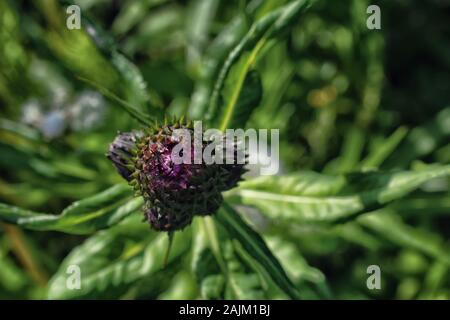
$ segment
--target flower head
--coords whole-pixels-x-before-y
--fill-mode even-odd
[[[120,174],[126,179],[145,200],[144,214],[145,218],[156,231],[172,231],[181,229],[189,225],[195,215],[203,216],[215,213],[220,206],[223,200],[221,192],[236,186],[244,171],[243,164],[212,164],[188,162],[189,163],[179,162],[174,159],[175,148],[182,143],[190,147],[180,152],[191,152],[191,159],[195,158],[196,153],[202,153],[207,144],[203,142],[199,145],[201,150],[197,150],[194,145],[194,132],[192,124],[180,121],[170,124],[155,126],[146,130],[144,134],[128,133],[119,135],[110,146],[109,159],[113,161]],[[183,129],[193,134],[181,137],[174,134],[176,129]]]

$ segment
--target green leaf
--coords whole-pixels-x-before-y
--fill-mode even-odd
[[[424,193],[418,193],[413,196],[395,202],[391,207],[397,212],[401,215],[406,217],[417,216],[417,217],[425,215],[428,217],[442,215],[442,216],[450,214],[450,194],[434,193]]]
[[[266,298],[263,288],[261,286],[260,277],[255,273],[248,272],[242,271],[234,271],[229,273],[225,296],[226,299],[251,300],[260,300]]]
[[[128,91],[127,97],[130,104],[139,106],[139,109],[143,110],[145,106],[146,107],[149,100],[149,96],[147,90],[147,84],[144,79],[138,67],[129,60],[122,54],[114,50],[111,57],[111,63],[114,65],[121,75],[124,81],[123,83]]]
[[[362,216],[357,219],[357,222],[365,227],[375,231],[380,237],[384,238],[397,245],[418,250],[437,260],[450,266],[450,248],[444,245],[442,241],[437,234],[433,234],[421,229],[410,226],[404,223],[398,215],[394,211],[387,209],[383,209],[378,211]]]
[[[320,222],[338,222],[351,219],[362,213],[377,209],[395,200],[403,197],[425,182],[438,177],[445,177],[450,175],[450,165],[430,168],[419,171],[373,172],[354,173],[337,176],[327,176],[311,172],[301,172],[283,176],[263,176],[247,181],[241,182],[239,187],[227,193],[228,199],[237,203],[254,206],[271,219],[285,223]]]
[[[395,132],[382,143],[362,161],[361,166],[363,168],[378,168],[385,160],[389,156],[394,152],[397,147],[405,137],[409,131],[404,127],[399,127]]]
[[[0,288],[5,288],[8,292],[12,292],[16,293],[22,289],[26,286],[28,280],[26,272],[23,268],[19,267],[3,248],[0,248],[0,270],[3,270],[0,273]],[[0,293],[0,297],[3,299],[8,297],[3,297],[2,291]]]
[[[375,251],[379,249],[382,245],[381,240],[370,232],[364,229],[360,224],[353,223],[336,224],[332,229],[332,234],[337,236],[349,242],[360,246],[369,251]]]
[[[249,252],[235,239],[232,242],[234,250],[242,263],[244,263],[249,271],[245,272],[254,274],[253,287],[253,291],[257,292],[258,291],[263,291],[265,299],[290,299],[289,295],[285,292],[274,282],[273,277],[269,274],[267,269],[251,256]],[[259,283],[256,287],[256,276],[259,278]],[[252,290],[250,287],[248,290]]]
[[[102,231],[86,240],[83,244],[75,248],[63,262],[57,272],[50,281],[48,295],[50,299],[91,299],[99,298],[106,299],[120,298],[141,280],[147,279],[157,272],[163,270],[163,262],[168,244],[167,234],[159,233],[155,238],[155,233],[150,230],[148,224],[143,223],[136,217],[131,217],[122,223],[112,228]],[[189,228],[184,231],[177,232],[168,261],[168,267],[189,249],[191,236]],[[72,279],[68,271],[69,266],[78,266],[80,271],[80,289],[74,289],[67,286],[67,282],[71,283]]]
[[[6,119],[0,119],[0,129],[3,130],[13,133],[28,140],[40,142],[41,141],[39,131],[29,126],[22,123]]]
[[[365,138],[364,131],[357,126],[352,126],[348,131],[347,135],[346,135],[342,149],[341,154],[337,161],[337,167],[333,169],[330,173],[341,173],[348,172],[355,169],[354,168],[360,160],[360,157],[364,146]]]
[[[427,298],[428,300],[435,299],[433,300],[442,299],[449,299],[447,294],[446,298],[443,293],[446,286],[446,276],[448,272],[448,266],[440,262],[435,262],[428,270],[426,275],[424,281],[422,292],[418,299],[426,300]]]
[[[157,95],[155,91],[148,88],[148,85],[143,76],[140,69],[124,55],[115,50],[111,52],[111,62],[115,67],[123,79],[123,87],[128,105],[136,106],[135,109],[136,109],[148,118],[155,119],[164,119],[164,113],[159,96]]]
[[[192,119],[197,119],[202,117],[206,112],[213,87],[213,82],[219,71],[227,54],[239,41],[245,34],[247,30],[246,22],[243,16],[240,15],[233,18],[212,42],[206,50],[202,60],[201,70],[199,73],[200,78],[195,87],[189,108],[189,114]],[[262,6],[263,2],[259,1],[251,1],[247,6],[246,11],[246,15],[254,15],[257,10]]]
[[[194,223],[194,235],[192,262],[192,269],[200,288],[202,298],[209,299],[260,299],[265,297],[260,279],[256,273],[245,262],[238,259],[235,253],[232,243],[225,237],[220,239],[220,258],[209,245],[209,230],[197,219]]]
[[[267,271],[261,272],[264,267],[250,255],[246,251],[237,240],[230,241],[229,236],[225,229],[219,225],[215,233],[220,237],[220,257],[214,252],[210,245],[210,241],[207,228],[197,218],[193,225],[193,232],[194,236],[192,253],[192,271],[196,278],[200,288],[202,298],[209,299],[264,299],[273,297],[272,291],[275,287],[277,292],[282,292],[277,297],[287,298],[288,296],[281,291],[275,283],[271,287],[268,282],[273,282]]]
[[[197,260],[197,265],[195,268],[197,278],[200,284],[202,298],[213,299],[263,299],[267,297],[263,288],[260,276],[244,261],[240,260],[237,255],[231,241],[226,241],[222,245],[224,260],[226,263],[226,274],[222,273],[211,250],[207,248],[202,252],[200,260]]]
[[[214,300],[222,299],[224,298],[225,278],[225,276],[221,274],[214,274],[206,277],[201,283],[201,287],[200,289],[202,298],[207,299],[216,299]]]
[[[118,95],[110,91],[114,88],[99,84],[98,79],[96,81],[82,77],[78,78],[94,87],[109,99],[117,103],[127,112],[143,124],[148,125],[151,119],[162,117],[162,110],[154,106],[150,106],[150,98],[147,85],[138,67],[120,52],[118,50],[115,40],[92,19],[86,15],[82,15],[82,23],[86,26],[85,31],[91,38],[97,48],[105,57],[109,61],[109,65],[120,75],[119,86],[120,93]],[[152,114],[147,113],[149,105],[151,108]],[[119,95],[125,95],[124,99],[120,98]],[[65,1],[72,4],[74,1]]]
[[[191,265],[191,270],[199,282],[209,274],[219,273],[221,272],[226,273],[226,267],[221,252],[219,257],[216,251],[220,251],[220,246],[219,240],[216,241],[211,238],[211,232],[205,223],[204,219],[194,219],[192,226],[194,236],[193,239]],[[222,265],[218,264],[219,259]],[[212,242],[217,242],[213,246]]]
[[[223,114],[219,117],[228,123],[226,128],[243,128],[248,120],[254,108],[258,106],[262,98],[263,90],[259,73],[255,70],[252,70],[247,73],[241,90],[234,105],[233,109],[224,109]],[[232,97],[234,93],[234,88],[236,81],[240,81],[236,77],[240,73],[242,66],[241,64],[237,64],[231,71],[228,77],[223,91],[223,99],[225,104],[229,104],[229,97]],[[226,127],[222,126],[220,127],[224,129]],[[225,120],[228,118],[229,116],[229,120]]]
[[[304,299],[327,299],[331,298],[331,293],[324,274],[318,269],[310,265],[302,255],[294,243],[283,238],[283,235],[275,236],[271,235],[264,238],[270,248],[282,265],[291,279],[293,280],[297,287],[301,298]]]
[[[194,66],[199,63],[204,47],[207,42],[211,24],[218,8],[219,0],[197,0],[191,2],[188,9],[186,32],[187,36],[188,65]]]
[[[325,276],[320,270],[309,265],[308,263],[293,243],[278,236],[267,236],[265,239],[269,247],[274,253],[279,260],[286,271],[295,282],[308,281],[316,284],[319,283],[325,283]]]
[[[136,1],[128,2],[124,3],[123,8],[119,12],[115,19],[111,29],[116,34],[121,36],[127,32],[137,24],[141,22],[149,12],[151,12],[154,7],[162,4],[168,1],[166,0],[145,0],[143,1]]]
[[[181,271],[174,276],[170,282],[169,288],[162,293],[162,294],[158,296],[158,299],[165,300],[191,300],[197,298],[197,289],[195,281],[193,278],[192,274],[186,271]]]
[[[84,14],[82,17],[82,23],[85,27],[86,32],[91,38],[97,47],[121,76],[120,86],[121,92],[125,92],[128,106],[132,106],[136,105],[138,110],[145,114],[150,101],[147,85],[138,67],[120,52],[114,38],[109,35],[95,20]],[[113,96],[112,92],[108,92],[108,88],[103,88],[100,90],[100,86],[96,83],[95,87],[102,92],[105,96],[118,102],[125,108],[127,107],[122,99]],[[152,108],[152,113],[156,114],[158,117],[162,117],[162,110],[157,108]],[[73,1],[65,1],[67,5],[74,4]]]
[[[59,231],[74,234],[89,234],[101,229],[106,228],[117,223],[127,216],[141,208],[143,204],[143,198],[133,198],[132,191],[129,186],[121,184],[112,187],[94,196],[75,202],[64,210],[60,215],[55,215],[43,213],[38,213],[12,206],[0,203],[0,220],[18,225],[24,228],[42,231]]]
[[[216,81],[212,94],[206,118],[214,124],[218,125],[220,130],[224,130],[231,127],[230,124],[238,106],[249,108],[244,112],[249,115],[256,99],[250,103],[243,104],[240,100],[247,97],[242,93],[248,80],[247,75],[251,70],[260,52],[269,40],[279,35],[281,31],[290,26],[309,5],[310,1],[306,0],[298,0],[271,12],[253,24],[248,32],[230,53],[225,61]],[[223,90],[224,86],[232,68],[241,59],[238,70],[234,78],[233,87],[227,90],[227,96],[224,105],[220,105],[220,97],[224,95]]]
[[[298,299],[298,293],[294,285],[288,277],[278,261],[274,256],[265,243],[261,236],[246,224],[232,207],[225,203],[215,216],[217,220],[227,231],[232,238],[237,240],[251,257],[257,261],[267,272],[275,283],[290,297],[294,299]]]

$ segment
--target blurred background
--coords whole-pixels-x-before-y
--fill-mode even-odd
[[[189,0],[79,0],[74,2],[46,0],[1,0],[0,5],[0,201],[40,212],[58,213],[70,203],[101,191],[122,180],[104,155],[118,130],[125,131],[138,127],[136,122],[94,88],[81,81],[80,77],[93,80],[141,110],[202,118],[217,74],[227,54],[247,31],[252,22],[288,1],[284,0],[249,1]],[[267,45],[256,66],[262,77],[264,92],[261,104],[251,116],[249,127],[280,129],[281,171],[310,170],[332,174],[345,173],[364,166],[360,159],[389,142],[393,151],[381,165],[382,169],[409,169],[427,163],[450,164],[450,0],[385,1],[340,0],[336,1],[318,1],[282,38]],[[294,244],[309,263],[326,276],[335,298],[383,298],[387,299],[450,298],[450,282],[446,265],[432,260],[418,250],[389,245],[363,230],[354,230],[356,237],[303,230],[302,238]],[[0,298],[44,298],[48,280],[68,253],[87,238],[54,232],[32,232],[0,222]],[[447,181],[428,185],[430,194],[426,200],[418,190],[416,198],[397,207],[409,225],[418,226],[447,243],[450,232],[450,195]],[[386,281],[381,291],[371,292],[365,288],[365,266],[373,263],[381,264]],[[371,3],[381,6],[382,30],[368,30],[366,9]],[[67,6],[74,3],[81,7],[81,30],[66,29]],[[164,298],[161,287],[129,296],[137,298]],[[195,297],[195,287],[187,274],[181,274],[182,281],[194,286],[183,298]]]

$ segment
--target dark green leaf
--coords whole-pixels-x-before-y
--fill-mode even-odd
[[[260,76],[256,70],[252,70],[247,73],[241,90],[237,99],[232,108],[223,109],[223,115],[219,117],[228,123],[227,128],[243,128],[250,116],[254,108],[258,106],[261,100],[263,92]],[[236,69],[231,71],[230,75],[227,79],[222,98],[225,104],[228,104],[230,98],[232,98],[234,86],[237,80],[235,76],[239,73],[241,65],[237,64]]]
[[[206,51],[203,57],[203,62],[201,66],[200,78],[196,85],[191,101],[189,109],[189,114],[193,119],[197,119],[203,116],[206,111],[211,93],[213,88],[212,82],[213,82],[227,54],[238,42],[246,33],[246,22],[242,15],[240,15],[231,20],[213,41]],[[256,0],[249,3],[246,9],[246,15],[253,15],[258,8],[262,6],[262,1]]]
[[[450,136],[450,109],[448,106],[438,113],[435,118],[424,125],[412,129],[397,149],[387,160],[383,167],[384,168],[395,168],[407,166],[412,161],[427,155],[434,151],[439,146],[443,143],[447,142]]]
[[[195,269],[198,281],[200,282],[201,292],[203,298],[216,299],[262,299],[266,297],[264,289],[262,285],[260,276],[245,263],[238,258],[230,241],[227,241],[221,245],[226,265],[226,272],[221,274],[220,269],[210,249],[206,249],[202,252],[201,259],[197,261],[197,265]]]
[[[310,172],[304,172],[281,176],[265,176],[242,182],[238,188],[228,193],[229,197],[236,202],[256,207],[265,215],[275,221],[288,222],[337,222],[353,218],[362,213],[374,210],[395,200],[403,197],[429,180],[440,177],[450,176],[450,166],[439,166],[418,171],[378,172],[355,173],[338,176],[328,176]]]
[[[262,266],[272,278],[275,283],[289,296],[294,299],[298,298],[297,290],[288,277],[278,261],[271,252],[260,235],[247,225],[235,211],[228,204],[224,204],[215,217],[228,232],[232,238],[236,239],[248,253],[251,256]]]
[[[144,113],[139,110],[134,106],[119,97],[104,87],[93,81],[82,77],[79,77],[80,80],[92,86],[102,93],[105,97],[116,103],[128,113],[128,114],[141,123],[147,126],[153,125],[152,119],[156,119],[150,115]]]
[[[422,252],[435,259],[450,266],[450,250],[442,241],[438,235],[427,232],[419,228],[415,228],[404,223],[401,219],[394,211],[387,209],[383,209],[378,211],[362,216],[357,219],[358,223],[378,233],[380,237],[384,238],[399,246],[403,247],[412,248]]]

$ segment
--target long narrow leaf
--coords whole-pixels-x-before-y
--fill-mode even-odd
[[[147,225],[142,223],[137,219],[127,219],[124,223],[98,233],[91,237],[82,244],[74,249],[71,253],[62,263],[50,282],[48,295],[50,299],[72,299],[119,298],[130,290],[139,280],[143,281],[164,268],[164,259],[168,243],[168,238],[166,234],[159,234],[156,238]],[[168,266],[189,248],[191,236],[189,230],[178,233],[175,237],[171,253],[168,259]],[[80,279],[80,285],[78,289],[67,285],[72,275],[67,273],[71,266],[79,269]]]
[[[450,176],[450,165],[435,167],[419,171],[373,172],[354,173],[338,176],[327,176],[309,172],[297,173],[285,176],[268,176],[242,182],[238,188],[228,193],[228,197],[231,201],[256,207],[265,215],[275,221],[288,222],[338,222],[354,218],[360,214],[374,210],[403,197],[427,181],[435,178]]]
[[[271,252],[260,235],[247,225],[234,210],[232,207],[225,203],[216,215],[217,220],[225,227],[232,237],[237,239],[250,255],[264,267],[273,280],[281,289],[285,291],[287,295],[294,299],[298,299],[299,297],[296,288],[288,277],[278,261]]]
[[[268,14],[253,24],[248,32],[230,53],[223,66],[217,78],[211,98],[210,103],[206,117],[214,124],[218,125],[220,130],[224,130],[230,127],[230,123],[239,104],[240,99],[244,98],[241,92],[248,81],[248,74],[251,70],[259,53],[268,41],[279,34],[282,30],[289,26],[309,5],[311,1],[305,0],[298,0]],[[238,61],[242,57],[244,57],[236,74],[232,89],[227,90],[225,103],[220,109],[220,98],[228,76],[232,68]],[[251,103],[247,103],[243,106],[249,109],[254,108],[259,100],[254,99]],[[243,56],[248,50],[248,55]],[[244,113],[250,114],[251,110]],[[243,119],[241,124],[247,119]]]

